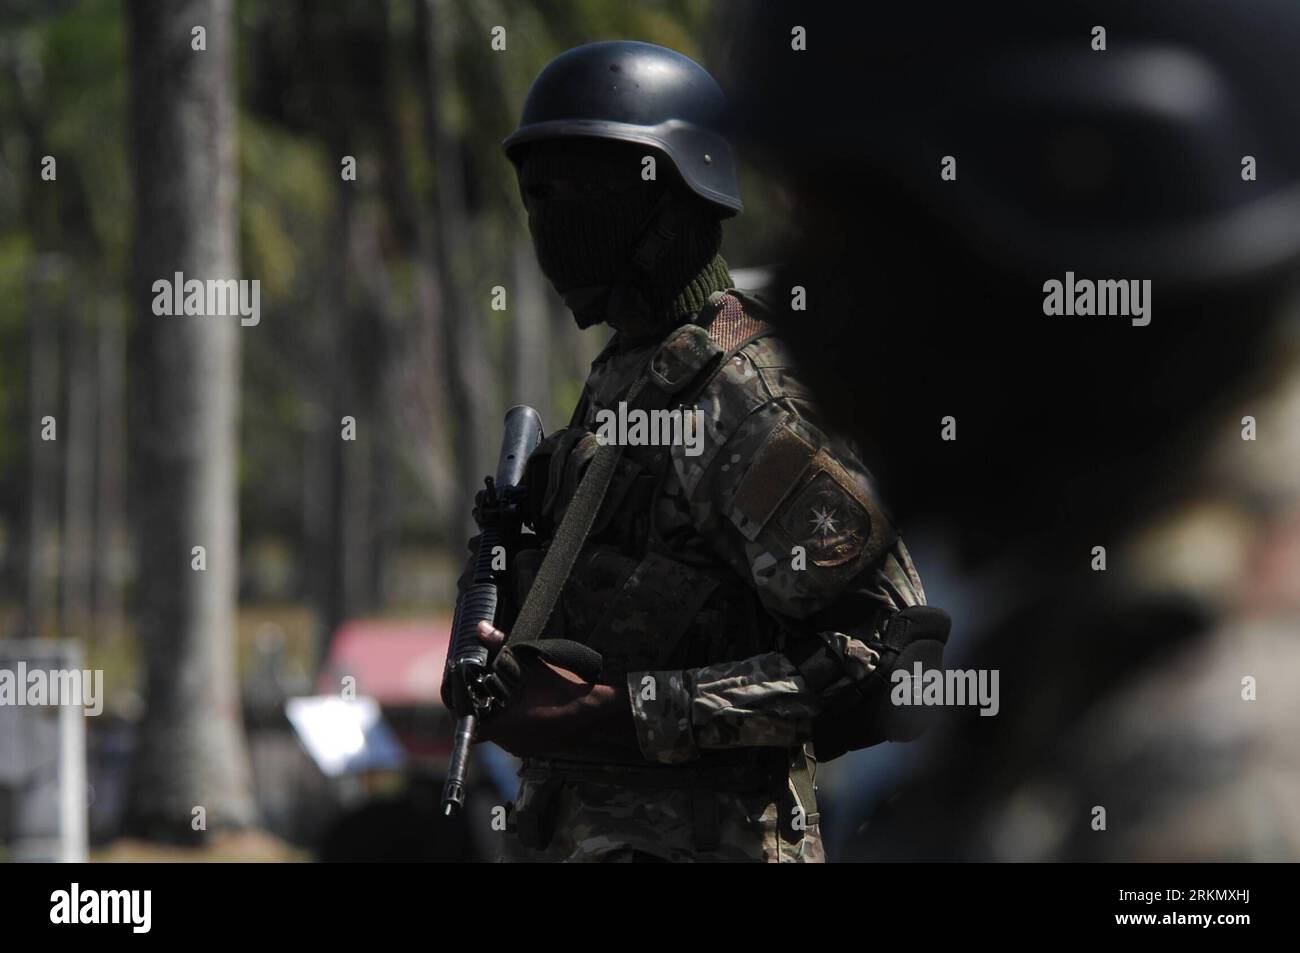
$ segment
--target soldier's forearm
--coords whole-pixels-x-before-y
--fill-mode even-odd
[[[691,670],[629,673],[627,685],[639,749],[648,760],[676,764],[694,759],[701,750],[744,747],[792,747],[810,738],[812,719],[821,711],[821,700],[811,691],[793,663],[783,655],[775,652]]]

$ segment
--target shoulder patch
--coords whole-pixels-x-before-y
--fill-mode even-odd
[[[752,543],[764,537],[768,550],[790,552],[796,546],[803,550],[810,565],[852,574],[865,563],[876,563],[897,542],[898,534],[877,496],[868,476],[854,475],[828,448],[819,448],[796,430],[797,418],[787,418],[769,433],[738,485],[728,514],[744,537]]]
[[[811,476],[776,517],[780,529],[789,541],[805,548],[810,562],[817,566],[831,568],[861,561],[876,562],[897,540],[897,533],[869,485],[864,485],[849,473],[832,454],[824,449],[817,453],[810,468]]]
[[[866,508],[855,494],[837,480],[832,471],[820,467],[780,516],[780,528],[789,539],[804,547],[811,563],[824,567],[840,566],[861,555],[872,533],[872,520]]]
[[[760,447],[735,492],[734,507],[739,527],[752,540],[773,515],[786,497],[800,482],[817,454],[816,449],[793,429],[787,421],[772,430]]]

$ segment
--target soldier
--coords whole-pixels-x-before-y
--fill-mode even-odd
[[[584,328],[603,322],[617,331],[595,362],[569,426],[549,435],[529,458],[530,521],[540,548],[519,552],[512,568],[520,595],[528,592],[602,450],[596,419],[603,411],[699,408],[704,440],[694,448],[645,444],[620,447],[609,483],[536,647],[577,643],[600,656],[599,676],[583,678],[560,662],[562,653],[501,648],[512,610],[498,612],[498,627],[481,626],[507,706],[481,723],[479,735],[523,758],[519,796],[510,813],[505,857],[517,860],[713,860],[807,862],[824,860],[814,793],[815,761],[887,738],[909,738],[916,726],[890,720],[887,674],[942,649],[947,617],[927,608],[920,580],[854,446],[823,427],[805,384],[756,299],[735,290],[720,251],[723,219],[742,211],[730,145],[720,131],[725,99],[711,76],[692,60],[665,48],[637,42],[603,42],[571,49],[546,67],[529,92],[520,126],[504,143],[516,170],[540,266]]]

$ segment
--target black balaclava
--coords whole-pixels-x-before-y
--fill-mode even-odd
[[[643,157],[653,151],[633,144],[595,140],[554,140],[530,145],[519,163],[519,180],[540,267],[572,311],[581,329],[603,321],[631,336],[649,335],[680,324],[701,309],[711,293],[730,287],[730,277],[720,256],[721,224],[717,210],[686,188],[665,156],[656,155],[658,181],[645,181],[642,176]],[[637,267],[633,257],[641,239],[659,225],[671,232],[649,268]]]

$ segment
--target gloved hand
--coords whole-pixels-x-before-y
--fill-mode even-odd
[[[480,721],[475,740],[493,742],[519,757],[539,756],[600,758],[613,757],[625,759],[639,752],[632,723],[630,702],[625,685],[614,686],[587,681],[575,673],[545,660],[536,652],[503,647],[506,635],[486,621],[478,625],[478,637],[494,656],[493,675],[500,693],[506,700],[503,708]]]

